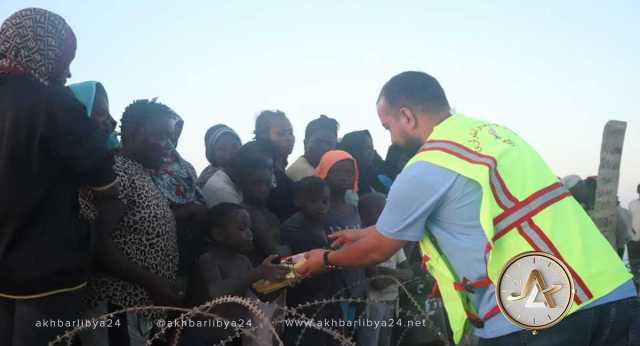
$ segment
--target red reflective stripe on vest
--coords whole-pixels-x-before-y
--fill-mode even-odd
[[[525,199],[519,202],[512,208],[503,212],[503,213],[494,218],[494,224],[499,223],[503,219],[512,214],[524,206],[530,203],[534,200],[547,193],[559,187],[563,187],[561,183],[557,182],[539,190],[531,195]]]
[[[468,310],[465,310],[465,312],[468,318],[471,320],[479,322],[483,322],[483,321],[479,316],[472,312]]]
[[[421,265],[424,272],[428,271],[427,268],[427,262],[428,262],[430,258],[428,256],[424,255],[421,258]]]
[[[499,313],[501,312],[499,307],[496,305],[491,309],[483,316],[483,320],[485,320],[485,321],[493,317]]]
[[[527,232],[528,229],[531,229],[544,245],[542,246],[532,238],[532,239],[538,246],[538,250],[544,251],[552,254],[564,263],[567,267],[576,283],[576,289],[575,300],[578,305],[593,298],[592,294],[584,282],[568,263],[565,261],[560,253],[554,245],[547,237],[541,229],[533,222],[530,221],[523,224],[521,228],[522,232]],[[531,238],[531,234],[527,236]]]
[[[484,322],[488,320],[497,315],[500,311],[499,307],[496,305],[481,317],[470,311],[466,310],[465,311],[466,314],[468,318],[477,322]]]
[[[514,207],[502,213],[494,219],[494,231],[496,232],[492,240],[495,241],[504,235],[516,226],[530,219],[549,206],[571,195],[569,191],[564,188],[561,184],[555,183],[538,191]]]
[[[480,164],[485,166],[489,169],[490,177],[490,186],[494,195],[495,199],[502,209],[505,210],[516,204],[518,200],[508,190],[504,181],[497,170],[497,163],[494,157],[485,155],[454,142],[445,140],[437,140],[435,141],[427,141],[420,151],[444,151],[461,159],[476,164]]]
[[[473,282],[472,282],[466,278],[465,278],[460,282],[454,282],[454,289],[458,291],[468,291],[468,289],[472,289],[483,288],[489,287],[492,283],[490,279],[487,277],[485,277],[480,279]]]
[[[433,285],[430,297],[433,298],[437,298],[441,297],[440,291],[439,290],[438,283],[436,282],[434,282],[434,285]]]

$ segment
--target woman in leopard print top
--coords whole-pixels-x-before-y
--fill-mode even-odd
[[[149,305],[178,306],[182,303],[177,288],[176,279],[178,267],[178,253],[175,218],[169,203],[153,181],[149,171],[160,166],[165,158],[171,153],[172,117],[175,113],[168,107],[155,101],[139,100],[127,107],[122,118],[122,149],[115,158],[114,170],[120,183],[119,212],[102,219],[114,221],[111,234],[100,234],[96,249],[98,267],[88,285],[89,296],[94,306],[99,302],[107,302],[114,309]],[[132,331],[129,324],[129,337],[137,339],[148,339],[151,334],[152,320],[166,317],[159,313],[145,312],[134,317],[141,321],[136,324],[145,326]]]

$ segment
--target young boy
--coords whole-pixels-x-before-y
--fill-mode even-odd
[[[280,235],[280,219],[268,209],[268,200],[273,187],[274,175],[273,161],[256,142],[251,142],[244,145],[240,152],[247,154],[239,155],[235,165],[237,173],[237,183],[243,195],[243,204],[247,209],[252,221],[252,229],[254,237],[254,250],[249,257],[255,266],[260,263],[268,256],[275,253],[281,256],[287,256],[291,254],[287,247],[281,246]],[[260,299],[265,303],[260,304],[261,309],[267,318],[277,320],[284,316],[284,312],[277,307],[285,305],[285,297],[284,290],[279,290],[266,295],[261,295]]]
[[[359,176],[356,161],[349,153],[339,150],[333,150],[324,154],[314,174],[326,181],[330,190],[330,207],[324,224],[324,228],[327,235],[343,230],[361,228],[361,221],[357,208],[347,202],[346,196],[347,190],[358,191],[358,182]],[[367,289],[365,268],[344,268],[339,270],[342,286],[340,297],[362,299],[367,299]],[[343,319],[353,321],[363,314],[363,305],[343,302],[340,306],[343,313]],[[353,333],[359,342],[359,331],[356,327]]]
[[[268,200],[273,187],[274,166],[273,161],[255,141],[244,145],[240,151],[244,154],[239,156],[235,163],[235,178],[243,197],[243,204],[248,210],[252,219],[255,250],[251,258],[255,265],[271,254],[277,253],[281,256],[291,255],[289,250],[280,246],[280,219],[268,209]]]
[[[412,272],[408,268],[405,255],[402,248],[388,260],[374,267],[367,268],[367,277],[372,278],[369,283],[368,300],[371,301],[367,304],[366,311],[369,320],[376,321],[388,321],[396,318],[399,294],[399,286],[394,280],[387,278],[381,278],[375,279],[376,276],[392,276],[402,282],[410,280],[412,276]],[[386,203],[386,197],[381,194],[373,193],[362,196],[358,205],[363,227],[368,227],[375,224],[383,209]],[[380,328],[365,328],[361,331],[363,344],[372,345],[388,346],[392,344],[393,327],[382,327]],[[401,266],[403,269],[396,269]]]
[[[245,254],[253,252],[253,235],[251,229],[251,219],[246,208],[237,204],[227,203],[222,203],[210,209],[208,217],[208,240],[205,253],[198,258],[189,288],[187,301],[189,306],[197,306],[224,295],[234,295],[244,297],[253,296],[250,290],[252,284],[262,279],[273,281],[282,280],[289,270],[271,263],[278,255],[270,255],[258,266],[254,267]],[[184,346],[214,344],[234,333],[233,329],[213,328],[190,328],[185,333],[183,342]],[[219,307],[212,308],[211,312],[231,321],[242,324],[246,327],[255,327],[261,322],[251,318],[251,314],[245,308],[235,304],[226,304]],[[250,339],[252,344],[258,340],[263,345],[271,345],[269,337],[261,340]],[[201,315],[198,320],[211,320]],[[240,340],[236,338],[236,345],[240,344]],[[247,324],[252,319],[252,326]]]
[[[329,249],[330,244],[324,229],[326,219],[329,209],[330,193],[328,183],[317,177],[311,176],[300,179],[294,186],[294,202],[299,211],[283,223],[281,230],[282,242],[291,248],[292,253],[296,254],[319,248]],[[326,272],[317,276],[306,278],[296,285],[287,290],[287,305],[294,308],[301,304],[319,300],[332,298],[339,288],[340,277],[338,272]],[[339,344],[329,335],[323,332],[308,328],[303,333],[303,328],[288,328],[285,333],[285,345],[313,345],[322,346]],[[342,316],[339,307],[335,304],[329,304],[320,310],[320,305],[297,311],[317,320],[338,320]],[[301,338],[301,342],[297,343],[298,338]]]

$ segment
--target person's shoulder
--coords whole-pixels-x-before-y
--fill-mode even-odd
[[[214,172],[210,180],[214,182],[215,183],[226,184],[224,185],[231,183],[232,181],[229,175],[226,171],[225,169],[218,169],[218,170]]]
[[[291,170],[295,170],[300,165],[303,163],[303,159],[305,162],[304,156],[300,156],[287,167],[286,171],[288,174]]]
[[[216,252],[210,250],[204,252],[197,257],[197,263],[202,264],[211,264],[215,265],[219,262],[218,259],[219,259],[217,255],[216,256]]]
[[[239,253],[230,252],[226,251],[222,251],[216,250],[217,246],[207,250],[198,256],[197,261],[199,267],[213,268],[220,267],[226,267],[230,264],[236,261],[244,261],[243,257],[245,258],[247,257]]]
[[[46,94],[47,92],[47,97],[55,101],[64,102],[67,106],[79,107],[84,109],[84,105],[77,99],[69,88],[64,86],[58,85],[50,85],[45,88]]]
[[[39,82],[27,77],[21,76],[16,76],[2,75],[0,78],[0,85],[10,88],[23,89],[29,89],[31,95],[43,94],[47,94],[51,88]]]
[[[197,172],[192,164],[182,156],[176,151],[175,153],[176,157],[178,163],[188,170],[191,175],[196,176],[197,176]]]
[[[403,170],[398,176],[398,178],[407,177],[418,177],[425,180],[429,180],[433,177],[431,175],[435,175],[437,177],[453,177],[460,176],[460,174],[456,172],[446,168],[430,162],[422,160],[417,160],[406,166]],[[431,174],[426,176],[423,174]]]
[[[300,156],[298,159],[291,164],[289,166],[286,170],[286,176],[294,182],[296,182],[307,176],[313,175],[314,168],[310,165],[304,156]]]
[[[121,154],[114,154],[114,171],[124,176],[128,176],[133,174],[139,171],[144,171],[142,165],[128,158]]]
[[[304,223],[305,219],[304,215],[300,212],[297,212],[291,216],[282,223],[282,228],[285,229],[285,228],[291,231],[299,231],[301,227]]]
[[[394,185],[400,185],[412,189],[421,186],[425,186],[440,190],[446,190],[453,186],[463,190],[475,189],[479,189],[480,186],[473,180],[464,176],[457,172],[430,162],[424,161],[416,161],[406,167],[398,176],[394,182]]]
[[[82,111],[84,106],[76,99],[71,91],[67,87],[59,85],[47,85],[29,78],[21,76],[6,76],[2,78],[2,85],[7,88],[15,90],[15,94],[21,99],[33,100],[33,105],[45,105],[48,107],[60,108],[61,105],[65,108],[72,107]]]
[[[208,179],[205,185],[204,190],[210,190],[229,189],[233,186],[233,182],[227,173],[223,169],[219,169]]]

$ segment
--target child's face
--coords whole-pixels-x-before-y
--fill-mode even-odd
[[[217,141],[214,146],[214,150],[215,164],[220,167],[226,167],[233,156],[237,154],[242,144],[237,140],[237,138],[230,134],[223,134]]]
[[[294,145],[295,139],[292,126],[288,119],[284,118],[278,118],[273,121],[271,129],[269,135],[271,141],[276,147],[280,154],[286,157],[292,152]]]
[[[230,215],[223,229],[220,230],[222,234],[222,243],[236,251],[244,254],[249,253],[253,250],[253,234],[251,230],[251,220],[249,214],[246,210],[238,210]]]
[[[273,184],[273,171],[269,169],[262,169],[249,174],[242,181],[242,188],[244,200],[250,203],[262,203],[267,200],[271,191]]]
[[[333,191],[345,191],[353,188],[355,177],[355,168],[353,160],[343,160],[338,162],[332,167],[328,173],[326,180],[329,185]]]
[[[326,131],[322,130],[314,133],[305,143],[305,156],[310,164],[315,167],[316,167],[325,153],[336,148],[337,140],[336,134],[330,131]]]
[[[308,196],[302,196],[300,199],[300,209],[304,216],[312,220],[317,221],[323,220],[327,214],[329,210],[330,206],[330,192],[327,186],[321,192],[317,192]]]

